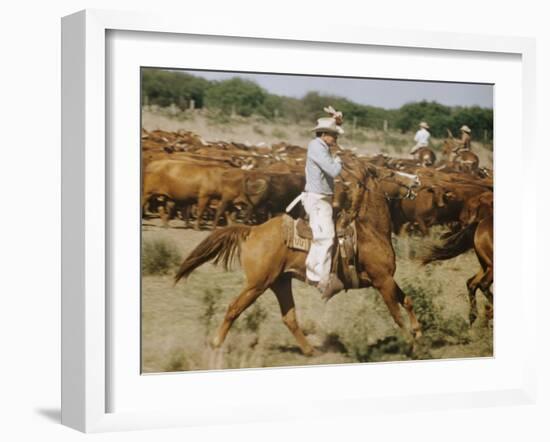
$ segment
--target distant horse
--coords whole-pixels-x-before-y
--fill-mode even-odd
[[[479,166],[479,157],[474,153],[468,150],[466,151],[457,151],[458,144],[456,138],[455,140],[450,131],[448,131],[449,135],[443,142],[443,164],[445,162],[455,168],[459,171],[473,174],[477,173]]]
[[[493,215],[491,214],[479,220],[467,225],[465,228],[447,238],[443,245],[433,247],[430,254],[424,258],[423,263],[427,264],[434,261],[451,259],[469,250],[473,247],[477,256],[480,265],[480,269],[475,275],[468,279],[466,284],[468,291],[470,306],[469,320],[471,325],[477,319],[477,310],[476,293],[477,289],[481,289],[489,302],[490,308],[488,314],[492,317],[493,295],[491,288],[493,281]]]
[[[223,321],[212,341],[212,346],[216,348],[222,345],[231,326],[241,313],[269,288],[275,293],[280,307],[283,322],[294,336],[302,352],[306,355],[314,354],[314,350],[303,333],[297,321],[291,282],[293,277],[304,281],[306,272],[305,264],[306,252],[288,248],[284,241],[281,216],[277,216],[258,226],[231,226],[213,232],[194,249],[185,259],[175,277],[175,282],[190,275],[196,268],[209,261],[223,264],[226,269],[234,258],[239,258],[247,280],[243,290],[229,305]],[[376,168],[360,166],[349,170],[344,179],[355,182],[349,201],[348,219],[355,221],[357,233],[357,269],[361,288],[373,286],[380,292],[394,320],[409,341],[421,335],[421,327],[414,313],[412,299],[403,293],[393,277],[396,269],[396,259],[391,240],[391,221],[387,198],[410,196],[413,188],[419,185],[418,177],[389,171],[387,175],[376,178]],[[401,315],[399,305],[403,306],[408,313],[411,330],[407,329]]]
[[[418,149],[415,155],[418,159],[421,165],[421,166],[426,167],[432,166],[435,164],[436,156],[434,152],[430,149],[426,147],[421,147],[423,148]]]

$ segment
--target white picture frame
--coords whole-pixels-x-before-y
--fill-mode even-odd
[[[521,241],[522,269],[520,306],[524,309],[536,304],[533,269],[528,266],[524,257],[535,249],[534,230],[528,228],[534,221],[535,194],[527,191],[535,174],[528,174],[534,162],[535,46],[533,39],[408,31],[396,33],[385,30],[333,27],[329,30],[317,26],[283,27],[262,23],[232,28],[231,23],[208,22],[199,19],[183,24],[175,17],[93,10],[86,10],[63,18],[62,25],[62,311],[62,424],[87,432],[194,425],[226,422],[247,422],[276,419],[342,415],[359,416],[373,412],[534,403],[536,391],[534,349],[535,339],[525,339],[525,352],[519,355],[523,369],[520,381],[488,390],[479,389],[460,393],[434,392],[404,396],[398,389],[377,397],[336,395],[326,400],[315,398],[294,406],[277,404],[257,406],[249,399],[242,399],[232,406],[242,411],[242,418],[198,407],[194,412],[156,409],[127,412],[109,412],[108,398],[111,387],[109,373],[112,356],[107,336],[112,319],[107,294],[109,282],[109,203],[107,135],[106,130],[108,89],[106,82],[107,45],[105,36],[111,31],[161,33],[165,35],[211,36],[320,44],[367,45],[382,48],[425,49],[476,53],[511,54],[521,57],[522,88],[521,93],[521,154],[524,180],[521,195],[523,202]],[[517,321],[523,337],[534,337],[536,324],[520,316]],[[246,376],[246,371],[218,374],[220,383],[226,375],[234,380]],[[345,376],[360,376],[361,366],[355,366]],[[260,387],[266,376],[254,374]],[[284,371],[286,377],[294,377],[292,369]]]

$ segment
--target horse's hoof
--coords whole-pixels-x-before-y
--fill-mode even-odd
[[[212,338],[210,342],[210,345],[212,349],[218,349],[221,345],[220,339],[217,335],[216,337]]]

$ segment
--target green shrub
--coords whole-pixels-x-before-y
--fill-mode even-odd
[[[366,309],[361,309],[357,314],[356,319],[347,327],[338,334],[340,340],[347,350],[349,354],[359,362],[368,362],[370,359],[370,348],[368,340],[369,330],[365,317],[368,317]]]
[[[470,342],[469,325],[465,318],[457,315],[446,317],[442,314],[442,310],[434,303],[434,299],[441,295],[441,286],[436,289],[426,288],[409,281],[402,286],[403,291],[412,298],[416,315],[421,325],[425,341],[427,340],[430,347],[435,348],[446,345],[465,344]]]
[[[177,248],[171,243],[165,240],[159,239],[155,240],[144,240],[142,243],[141,268],[143,275],[162,275],[171,272],[181,262],[181,256]]]
[[[205,97],[205,103],[208,108],[215,108],[227,113],[235,113],[242,116],[249,116],[256,112],[263,104],[267,95],[266,91],[254,82],[249,80],[245,80],[241,78],[236,77],[228,80],[211,82],[210,87],[206,90]]]

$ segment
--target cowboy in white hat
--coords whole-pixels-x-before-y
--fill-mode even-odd
[[[461,151],[470,151],[471,149],[471,130],[468,126],[464,125],[460,128],[461,134],[461,138],[456,147],[456,148],[452,150],[457,153]]]
[[[420,128],[416,133],[414,139],[416,143],[413,147],[410,152],[411,155],[415,155],[418,150],[423,147],[428,147],[430,138],[429,125],[424,120],[418,124]]]
[[[333,116],[318,119],[316,127],[312,129],[316,136],[308,145],[305,169],[306,179],[305,191],[302,197],[304,207],[308,215],[313,237],[306,261],[306,272],[307,282],[318,287],[326,300],[345,287],[335,273],[330,274],[332,250],[335,234],[333,218],[332,200],[334,191],[334,178],[341,173],[342,165],[339,157],[331,155],[330,147],[336,145],[337,137],[344,133],[341,125],[343,116],[341,112],[336,112],[331,106],[324,110]]]

